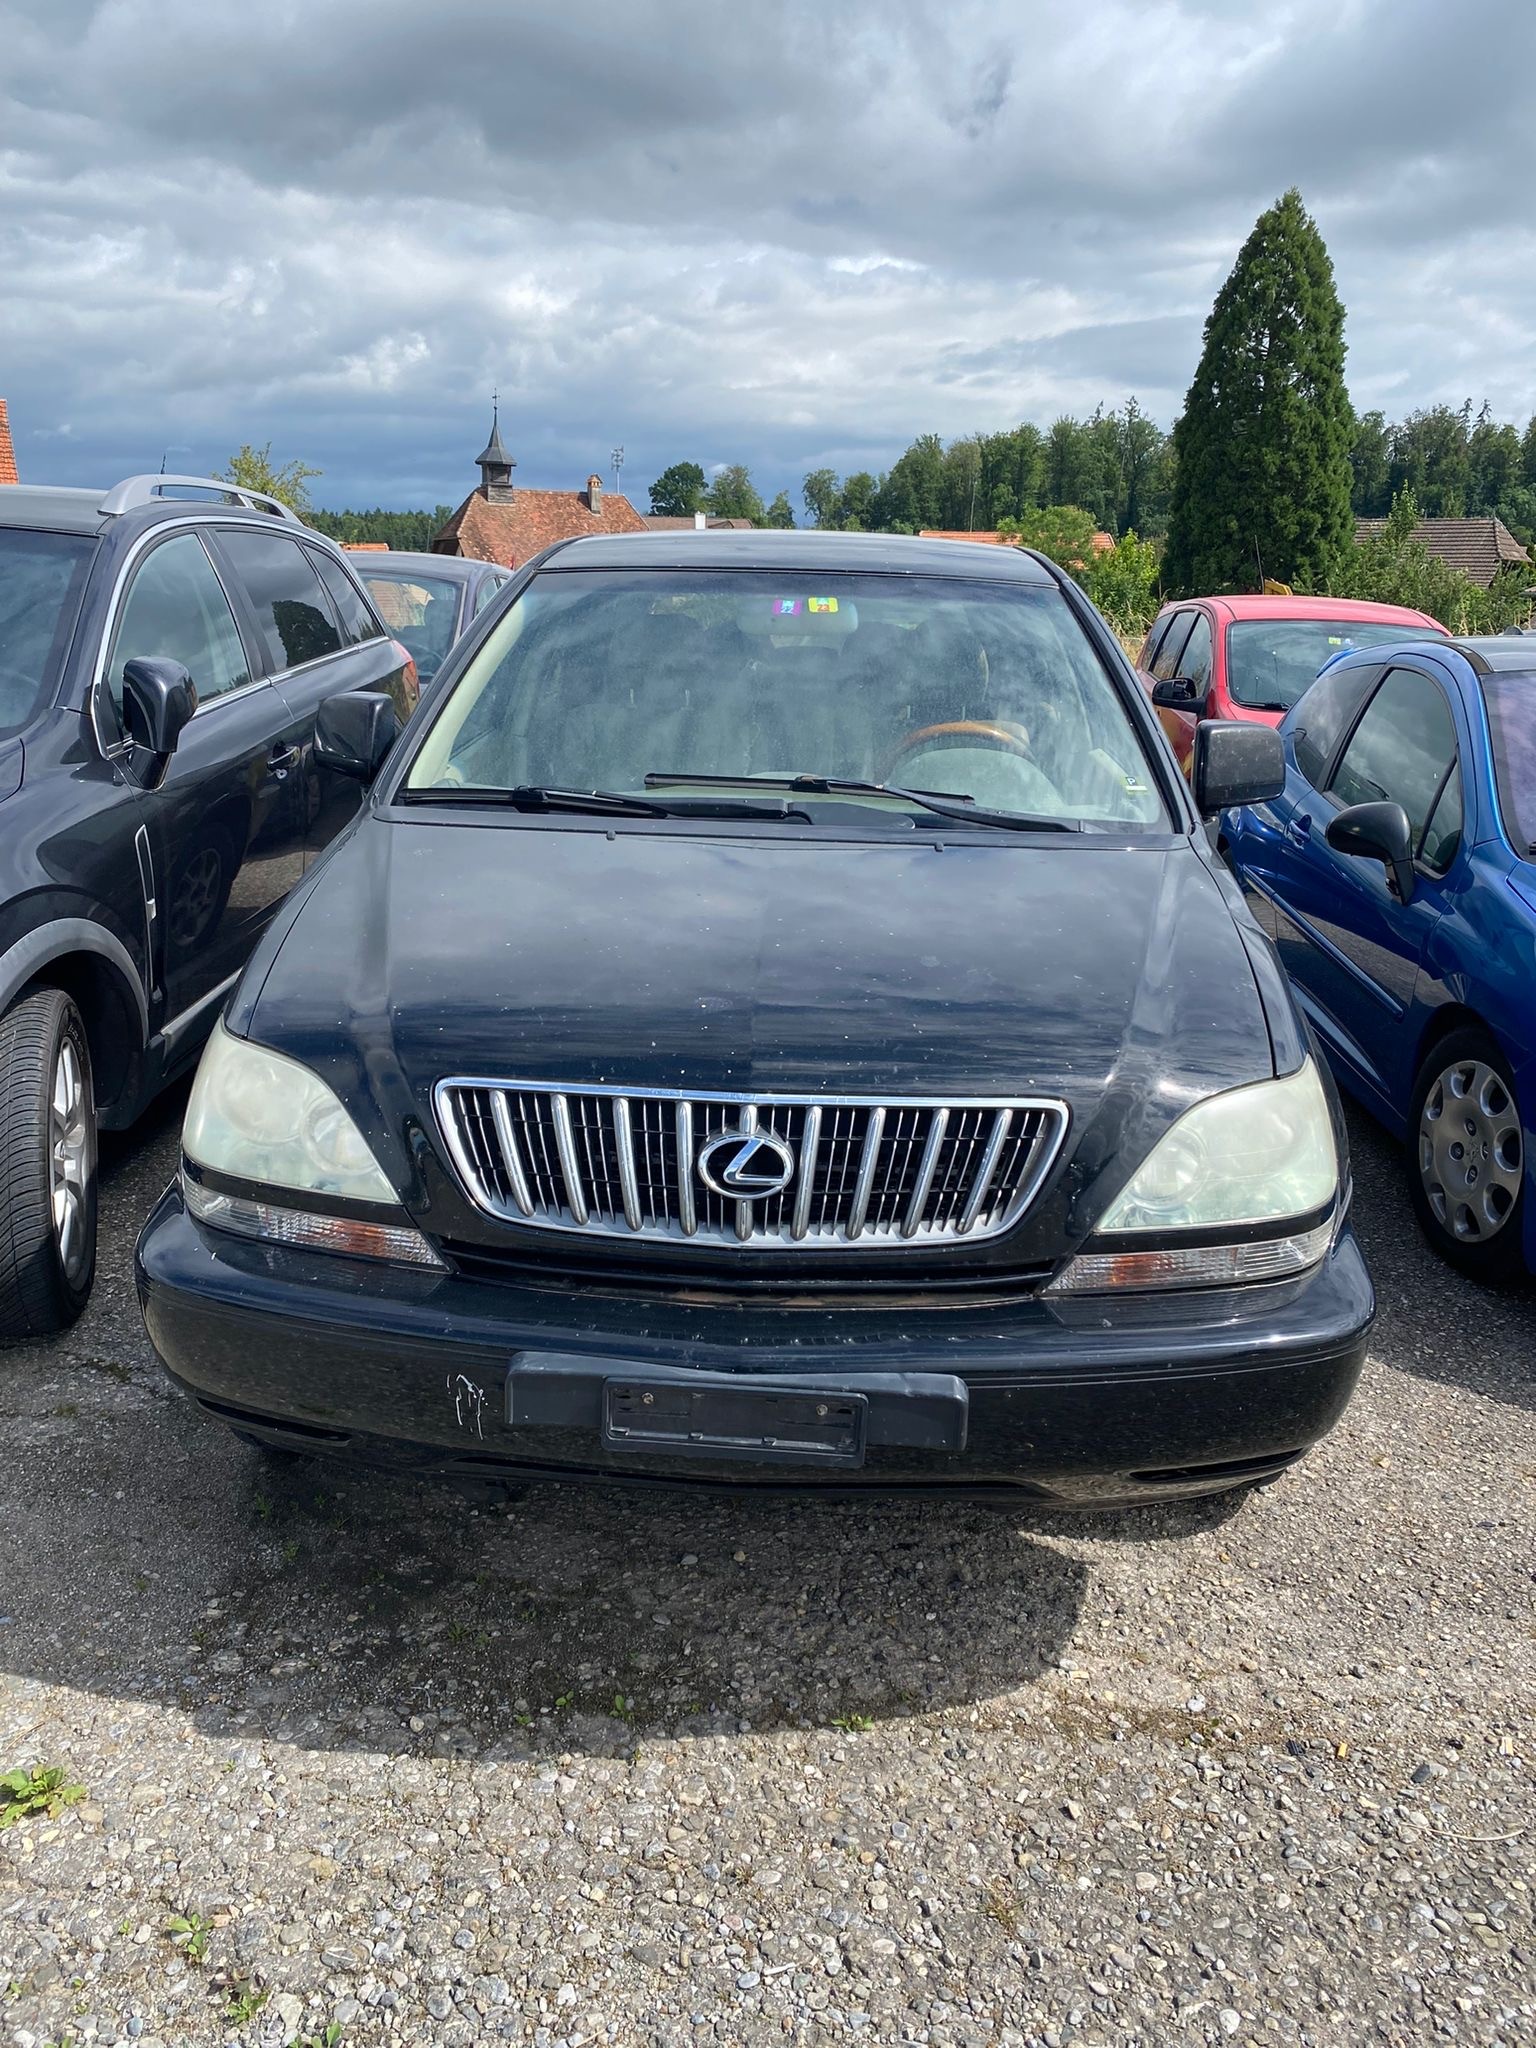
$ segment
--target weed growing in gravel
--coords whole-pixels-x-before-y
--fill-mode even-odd
[[[873,1717],[862,1714],[855,1713],[844,1716],[836,1717],[831,1721],[831,1726],[844,1732],[865,1733],[872,1731],[875,1725]]]
[[[85,1787],[66,1783],[64,1770],[54,1767],[34,1766],[31,1770],[15,1769],[0,1773],[0,1832],[39,1815],[53,1820],[63,1809],[85,1798]]]
[[[1016,1931],[1019,1914],[1018,1902],[1012,1889],[1003,1879],[993,1879],[986,1887],[983,1897],[981,1911],[1010,1935]]]
[[[230,1987],[223,2015],[224,2019],[234,2025],[242,2025],[250,2021],[267,2002],[270,1993],[265,1989],[257,1989],[249,1980],[240,1980]]]
[[[212,1931],[212,1925],[199,1912],[193,1911],[187,1914],[172,1916],[165,1924],[164,1930],[175,1946],[180,1947],[191,1961],[200,1964],[205,1958],[208,1944]]]
[[[296,2037],[288,2044],[288,2048],[341,2048],[343,2035],[340,2023],[330,2022],[320,2032]]]

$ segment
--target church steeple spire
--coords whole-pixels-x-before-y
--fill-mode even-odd
[[[476,459],[482,478],[482,493],[489,503],[511,503],[515,490],[512,473],[516,466],[515,461],[503,445],[499,431],[499,396],[493,393],[493,422],[490,438],[484,450]]]

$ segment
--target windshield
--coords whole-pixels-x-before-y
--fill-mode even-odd
[[[1235,701],[1251,708],[1290,709],[1310,686],[1323,664],[1343,650],[1429,637],[1429,629],[1406,625],[1311,618],[1307,619],[1237,621],[1228,628],[1227,655],[1228,688]]]
[[[70,633],[94,543],[90,538],[0,527],[0,736],[21,729],[51,696]]]
[[[1527,859],[1536,858],[1536,676],[1525,674],[1484,674],[1482,683],[1490,727],[1500,807],[1507,832],[1517,851]]]
[[[389,571],[369,566],[358,571],[384,625],[411,653],[423,682],[436,673],[454,639],[461,585],[452,580],[404,570]]]
[[[443,704],[407,776],[407,790],[550,788],[646,793],[663,796],[667,773],[733,778],[798,775],[890,783],[967,798],[996,811],[1112,826],[1164,824],[1151,769],[1120,698],[1065,601],[1056,590],[914,577],[680,571],[625,573],[565,572],[539,575],[510,610]]]

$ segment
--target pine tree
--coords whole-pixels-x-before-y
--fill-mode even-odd
[[[1343,315],[1325,245],[1294,187],[1256,221],[1206,323],[1202,355],[1175,436],[1176,477],[1163,570],[1165,582],[1174,592],[1257,590],[1263,578],[1278,579],[1300,590],[1322,590],[1352,535],[1350,502],[1353,417],[1344,381]]]

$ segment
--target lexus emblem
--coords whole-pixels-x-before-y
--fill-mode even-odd
[[[749,1202],[779,1194],[789,1185],[795,1173],[795,1157],[789,1146],[770,1132],[724,1131],[705,1143],[696,1157],[696,1171],[705,1188],[727,1199]]]

